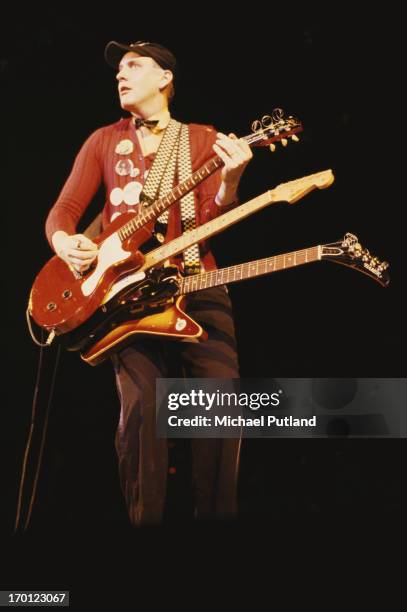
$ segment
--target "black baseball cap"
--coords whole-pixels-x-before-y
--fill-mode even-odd
[[[125,53],[133,51],[139,55],[153,58],[158,65],[165,69],[171,70],[175,77],[176,63],[176,59],[172,52],[167,49],[162,45],[155,43],[140,41],[128,45],[119,43],[115,41],[110,41],[106,46],[104,54],[106,60],[109,65],[118,70],[118,68],[120,61]]]

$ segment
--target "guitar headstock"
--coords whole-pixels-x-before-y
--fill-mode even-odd
[[[317,188],[320,189],[324,189],[330,186],[334,181],[334,176],[332,170],[330,169],[297,179],[279,185],[271,191],[272,198],[274,202],[283,201],[292,204],[296,202],[308,193]]]
[[[259,120],[255,120],[252,124],[252,134],[244,138],[251,146],[269,146],[271,151],[274,152],[276,148],[275,142],[281,142],[282,146],[287,146],[289,138],[297,143],[299,139],[296,134],[303,130],[301,122],[296,118],[292,116],[284,117],[283,109],[277,108],[273,110],[271,115],[265,115]]]
[[[322,259],[328,259],[332,261],[355,269],[371,277],[385,287],[389,284],[390,280],[387,270],[389,266],[387,262],[381,261],[376,257],[371,255],[368,250],[363,248],[354,234],[347,233],[341,241],[321,246],[322,251],[321,256]]]

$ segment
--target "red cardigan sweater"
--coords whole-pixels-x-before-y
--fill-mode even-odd
[[[136,182],[135,191],[141,191],[146,175],[154,160],[155,152],[143,158],[134,124],[130,117],[94,131],[85,142],[78,153],[72,170],[58,198],[49,213],[46,222],[46,236],[51,246],[52,235],[60,229],[72,235],[77,232],[77,225],[87,207],[95,195],[103,180],[106,194],[106,200],[102,215],[102,225],[104,230],[113,219],[125,212],[138,211],[139,203],[127,204],[120,191],[130,182]],[[200,225],[233,207],[237,203],[224,207],[217,206],[214,200],[221,183],[220,171],[216,171],[194,189],[196,224]],[[216,140],[216,131],[212,126],[189,124],[192,169],[193,173],[215,154],[212,147]],[[182,234],[180,215],[180,205],[177,201],[169,210],[168,228],[165,243]],[[200,243],[201,258],[205,269],[210,270],[217,267],[207,241]],[[117,162],[128,158],[133,164],[137,176],[120,176],[115,169]],[[123,139],[133,142],[133,150],[125,155],[116,153],[116,147]],[[180,262],[181,255],[176,261]]]

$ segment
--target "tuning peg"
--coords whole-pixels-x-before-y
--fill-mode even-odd
[[[281,140],[281,144],[285,147],[287,146],[288,142],[289,141],[285,138],[282,138]]]
[[[291,139],[296,142],[300,142],[298,141],[300,140],[298,136],[294,134],[294,135],[291,136]]]
[[[273,143],[272,142],[269,146],[271,152],[275,152],[276,148],[276,145]]]

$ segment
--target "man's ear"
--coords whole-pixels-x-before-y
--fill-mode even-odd
[[[164,70],[161,78],[160,89],[165,89],[173,80],[173,73],[169,70]]]

